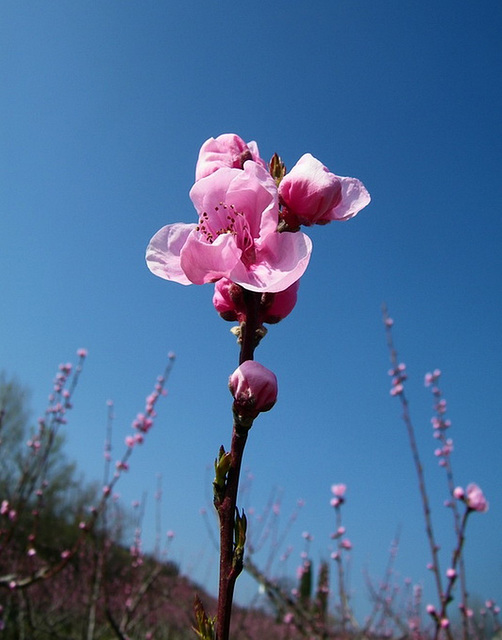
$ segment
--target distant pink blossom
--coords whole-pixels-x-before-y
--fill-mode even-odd
[[[457,575],[457,573],[455,569],[453,568],[448,568],[446,572],[446,576],[450,579],[452,579],[456,577]]]
[[[344,549],[347,550],[351,550],[353,545],[349,539],[345,539],[340,542],[340,546]]]
[[[294,616],[293,613],[289,612],[285,614],[283,618],[283,623],[287,625],[293,624],[294,620]]]
[[[403,386],[400,382],[396,382],[391,388],[390,393],[393,396],[400,395],[403,391],[404,387]]]
[[[261,159],[256,142],[252,141],[247,143],[236,134],[223,134],[215,138],[209,138],[201,147],[196,167],[196,181],[211,174],[219,169],[223,167],[242,169],[246,161],[251,160],[257,163],[266,170],[266,163]]]
[[[294,167],[285,176],[280,183],[279,188],[280,201],[283,206],[283,217],[289,227],[296,228],[301,224],[309,226],[315,224],[325,224],[334,220],[346,220],[354,216],[370,202],[370,197],[364,185],[358,179],[338,176],[332,173],[318,160],[308,153],[303,155]]]
[[[279,211],[276,185],[269,173],[259,164],[247,162],[243,170],[224,167],[195,183],[189,194],[199,215],[198,224],[175,223],[164,227],[154,235],[147,249],[146,258],[148,267],[155,275],[184,285],[214,282],[222,278],[227,278],[249,290],[259,292],[267,291],[274,293],[286,289],[302,276],[308,264],[312,248],[311,240],[302,233],[277,233]]]
[[[484,512],[488,511],[489,504],[479,486],[474,483],[472,483],[467,486],[466,491],[466,502],[469,509],[480,512]]]
[[[347,488],[345,484],[333,484],[331,487],[331,491],[335,496],[340,497],[344,497],[346,492]]]

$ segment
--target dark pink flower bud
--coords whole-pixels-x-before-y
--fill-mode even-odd
[[[353,178],[338,176],[332,173],[318,160],[310,154],[305,154],[282,180],[279,186],[279,194],[283,209],[283,216],[289,227],[294,228],[302,224],[309,226],[315,224],[325,224],[333,220],[346,220],[354,216],[370,202],[370,197],[364,185],[358,180]]]
[[[259,164],[266,169],[266,163],[260,158],[257,144],[253,141],[247,143],[236,134],[223,134],[215,138],[210,138],[201,147],[196,167],[196,181],[209,175],[221,167],[226,167],[242,169],[244,164],[247,160],[251,160]]]
[[[246,309],[242,289],[239,285],[226,278],[222,278],[215,283],[213,299],[213,304],[216,310],[224,320],[241,322],[245,320],[245,315]]]
[[[261,412],[270,410],[276,402],[278,390],[277,381],[275,374],[256,361],[249,360],[242,363],[229,378],[229,387],[234,399],[234,410],[237,415],[254,419]]]
[[[300,281],[298,280],[283,291],[272,294],[266,293],[262,294],[259,312],[260,317],[260,321],[272,324],[278,322],[288,316],[296,305],[298,292]]]
[[[212,301],[216,310],[224,320],[242,322],[246,321],[246,307],[242,287],[226,278],[222,278],[216,282]],[[299,286],[299,279],[284,290],[276,293],[264,292],[261,296],[258,311],[259,323],[276,323],[285,318],[293,309],[296,304]]]

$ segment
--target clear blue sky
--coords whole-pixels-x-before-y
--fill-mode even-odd
[[[209,137],[230,131],[257,142],[265,159],[278,152],[290,168],[304,152],[310,152],[336,173],[361,178],[372,195],[372,204],[352,221],[310,229],[315,248],[293,315],[271,328],[256,357],[276,373],[281,388],[278,406],[255,422],[244,460],[256,478],[244,503],[263,508],[273,487],[283,487],[283,523],[299,497],[307,502],[289,541],[296,546],[289,567],[293,573],[302,548],[301,531],[314,533],[313,559],[327,557],[333,518],[329,505],[331,483],[348,484],[345,524],[354,546],[351,575],[358,600],[364,600],[363,566],[376,578],[382,571],[395,530],[402,527],[397,569],[432,592],[418,492],[398,402],[389,396],[388,361],[379,307],[385,299],[396,322],[394,339],[411,375],[408,387],[446,568],[452,540],[444,477],[433,455],[430,394],[423,388],[423,374],[440,366],[455,446],[453,461],[457,483],[479,482],[491,503],[488,514],[472,517],[465,546],[471,594],[502,600],[501,343],[501,129],[502,7],[499,2],[331,0],[308,2],[96,1],[71,2],[3,0],[0,9],[0,240],[0,366],[32,388],[34,415],[42,413],[56,367],[82,346],[90,351],[67,431],[68,452],[90,479],[101,479],[107,398],[115,400],[115,455],[120,456],[123,440],[171,349],[178,357],[155,428],[131,460],[131,473],[118,485],[126,504],[147,490],[152,508],[157,472],[164,476],[163,527],[177,532],[171,553],[186,571],[196,565],[196,578],[215,586],[216,559],[199,514],[210,492],[211,466],[220,444],[229,445],[231,417],[227,378],[237,364],[237,348],[228,328],[211,307],[212,286],[184,287],[155,278],[144,265],[144,251],[151,236],[165,223],[196,220],[189,196],[199,146]],[[153,510],[146,511],[146,540],[153,540]],[[239,589],[241,596],[254,590],[244,578]]]

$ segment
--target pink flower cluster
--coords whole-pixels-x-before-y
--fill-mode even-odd
[[[219,282],[215,292],[215,306],[220,313],[230,319],[239,319],[242,312],[234,284],[254,292],[282,295],[276,299],[264,297],[261,312],[263,322],[274,322],[288,314],[295,304],[298,282],[308,265],[312,249],[311,239],[299,230],[300,225],[325,224],[333,220],[345,220],[354,216],[371,201],[363,184],[358,179],[336,176],[309,154],[304,155],[289,173],[272,176],[261,157],[255,141],[247,143],[235,134],[225,134],[205,141],[200,151],[195,174],[196,180],[189,194],[197,212],[198,221],[193,223],[174,223],[161,228],[152,238],[146,252],[147,265],[152,272],[162,278],[186,285]]]
[[[345,501],[346,485],[344,484],[333,484],[331,487],[331,491],[335,497],[330,500],[331,506],[336,507],[340,506]]]
[[[470,510],[484,513],[488,511],[489,505],[480,487],[474,483],[470,483],[465,490],[461,487],[456,487],[453,494],[456,499],[464,501]]]
[[[390,393],[392,396],[396,396],[402,394],[404,390],[404,382],[407,378],[406,370],[406,366],[404,363],[400,363],[394,368],[388,371],[389,376],[392,376],[392,380]]]

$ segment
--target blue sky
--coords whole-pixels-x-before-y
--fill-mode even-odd
[[[244,459],[255,478],[243,503],[261,509],[273,488],[283,488],[282,523],[301,496],[307,502],[289,539],[296,546],[287,570],[294,571],[302,546],[301,531],[314,533],[313,561],[329,556],[329,534],[334,526],[329,489],[334,481],[348,484],[345,524],[353,545],[351,576],[356,602],[364,601],[363,567],[376,577],[383,571],[393,535],[402,527],[397,570],[433,593],[417,486],[397,401],[389,396],[388,359],[379,307],[385,299],[395,320],[395,341],[409,372],[408,388],[446,569],[452,541],[444,478],[433,455],[431,395],[422,387],[425,372],[441,367],[455,446],[453,461],[457,483],[479,482],[490,501],[490,512],[471,518],[465,549],[471,594],[502,600],[501,491],[501,223],[499,191],[501,160],[501,5],[493,0],[475,3],[323,0],[317,3],[222,2],[36,2],[5,0],[0,8],[1,155],[0,222],[0,366],[33,389],[33,414],[42,413],[58,362],[71,360],[79,346],[90,350],[67,431],[67,449],[89,480],[101,478],[107,398],[115,402],[114,455],[120,456],[123,440],[171,349],[178,355],[155,428],[131,460],[131,471],[119,485],[125,504],[147,492],[151,509],[157,472],[163,475],[163,527],[177,532],[172,556],[211,588],[217,562],[198,510],[207,504],[212,462],[220,445],[230,443],[231,417],[227,378],[237,365],[238,350],[228,328],[211,307],[212,286],[184,287],[155,278],[143,263],[148,239],[165,223],[196,220],[189,196],[199,146],[208,138],[229,131],[257,141],[264,159],[278,151],[289,168],[308,151],[336,173],[361,178],[372,195],[372,204],[352,221],[309,229],[315,249],[293,314],[271,329],[255,355],[279,377],[280,397],[275,409],[255,422]],[[150,508],[145,519],[145,541],[153,539],[154,517]],[[242,599],[255,589],[245,577],[237,591]]]

